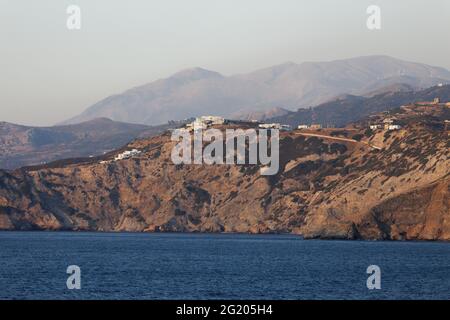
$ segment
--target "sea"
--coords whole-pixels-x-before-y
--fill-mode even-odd
[[[239,299],[264,300],[381,299],[389,300],[404,299],[450,299],[450,243],[434,242],[342,241],[306,240],[294,235],[201,234],[197,233],[98,233],[76,232],[0,232],[0,299],[14,300],[18,299],[35,300],[99,300],[123,299],[130,300],[204,300]]]

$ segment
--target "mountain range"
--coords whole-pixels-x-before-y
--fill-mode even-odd
[[[155,81],[106,98],[89,107],[79,115],[67,120],[64,124],[78,123],[101,117],[105,117],[117,121],[153,125],[165,123],[170,120],[180,120],[205,114],[205,113],[233,118],[240,117],[248,118],[248,114],[261,113],[274,108],[292,110],[313,106],[326,102],[343,94],[362,95],[383,92],[387,86],[395,86],[399,84],[414,89],[424,88],[450,81],[450,72],[445,69],[379,55],[324,62],[306,62],[299,64],[290,62],[244,74],[225,76],[217,72],[196,68],[181,71],[167,78]]]

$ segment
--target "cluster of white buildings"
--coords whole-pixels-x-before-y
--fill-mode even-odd
[[[264,124],[259,124],[258,127],[262,129],[277,129],[283,131],[288,131],[292,130],[291,126],[289,125],[282,124],[278,123],[262,123]]]
[[[322,125],[320,124],[310,124],[312,125],[305,124],[301,124],[299,125],[298,125],[297,129],[301,129],[299,130],[306,129],[321,129],[322,127]]]
[[[123,152],[119,154],[112,160],[104,160],[100,161],[100,164],[108,164],[114,161],[118,161],[131,158],[142,153],[143,152],[136,149],[131,149],[133,150],[128,150]]]
[[[381,129],[388,130],[397,130],[401,129],[401,127],[398,123],[397,125],[394,120],[390,118],[388,118],[383,120],[383,124],[369,124],[369,128],[372,130],[377,130]]]
[[[194,130],[207,129],[209,126],[214,125],[221,125],[226,123],[226,121],[223,117],[215,116],[200,116],[202,117],[198,117],[192,122],[187,124],[186,126],[187,128],[191,128]]]
[[[193,122],[186,124],[186,127],[195,131],[198,130],[204,130],[213,125],[221,125],[229,123],[235,123],[233,122],[239,123],[239,121],[235,121],[224,119],[223,117],[215,116],[202,116],[196,118]],[[278,123],[260,123],[256,120],[252,120],[248,121],[241,121],[244,122],[258,124],[258,127],[262,129],[277,129],[283,131],[288,131],[292,130],[291,126]]]
[[[114,159],[114,161],[117,161],[126,159],[131,158],[141,153],[142,152],[136,149],[131,149],[133,150],[128,150],[123,152],[123,153],[117,155]]]

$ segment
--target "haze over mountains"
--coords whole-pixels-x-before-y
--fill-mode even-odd
[[[434,84],[450,82],[450,72],[444,69],[400,60],[384,56],[370,56],[329,62],[296,64],[289,63],[257,71],[249,74],[226,77],[214,72],[198,68],[180,72],[171,77],[129,90],[122,94],[108,97],[67,122],[75,124],[47,127],[32,127],[0,122],[0,168],[11,169],[68,158],[76,158],[98,155],[120,147],[136,138],[157,134],[178,124],[174,123],[167,125],[167,121],[189,118],[197,115],[211,114],[246,120],[254,119],[289,124],[295,127],[301,123],[317,123],[339,127],[374,113],[398,107],[403,104],[419,101],[430,101],[437,97],[444,101],[450,101],[450,85],[428,87]],[[142,124],[162,124],[166,125],[151,127]]]
[[[415,89],[429,87],[442,82],[446,83],[450,81],[450,72],[443,68],[405,61],[386,56],[367,56],[341,60],[325,62],[286,63],[246,74],[224,76],[216,72],[198,68],[185,70],[163,79],[128,90],[121,94],[110,96],[93,105],[77,116],[66,121],[66,124],[77,123],[101,117],[106,117],[116,121],[154,125],[205,114],[211,114],[234,118],[263,112],[277,108],[292,110],[318,105],[343,94],[361,95],[375,93],[389,86],[411,87]]]

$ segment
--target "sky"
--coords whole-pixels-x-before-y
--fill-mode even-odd
[[[76,115],[103,98],[172,74],[186,68],[201,67],[228,75],[248,72],[286,62],[325,61],[377,54],[383,54],[406,60],[444,67],[450,70],[450,0],[309,0],[122,0],[0,0],[0,121],[39,126],[52,125]],[[367,16],[366,10],[369,5],[378,5],[381,10],[381,30],[369,30],[366,25]],[[69,30],[66,25],[69,16],[66,11],[69,5],[77,5],[81,10],[81,30]]]

